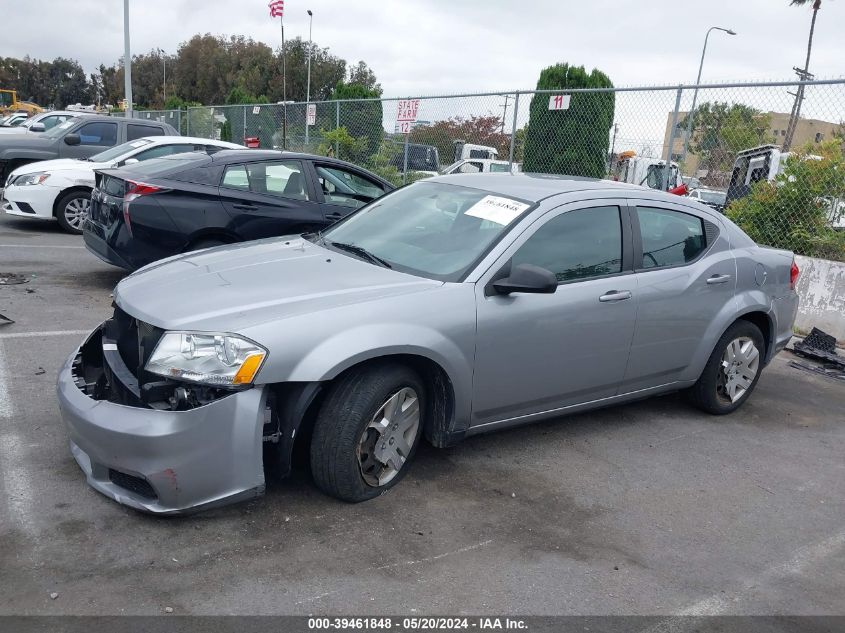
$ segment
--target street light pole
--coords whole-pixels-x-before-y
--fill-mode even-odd
[[[309,41],[307,61],[307,81],[306,104],[306,126],[305,130],[306,136],[305,142],[306,146],[306,151],[308,150],[309,136],[309,127],[307,118],[308,114],[308,108],[310,104],[310,91],[311,69],[312,43],[312,34],[313,14],[310,8],[307,12],[309,19]]]
[[[162,103],[162,109],[166,108],[165,107],[166,97],[166,53],[162,48],[157,48],[157,52],[158,52],[162,59],[163,65],[163,84],[162,88],[163,92]]]
[[[125,46],[124,57],[124,83],[126,106],[126,110],[125,114],[127,118],[132,118],[133,104],[131,70],[131,66],[132,62],[130,48],[129,21],[129,0],[124,0],[124,42]]]
[[[706,52],[709,35],[714,30],[722,31],[729,35],[737,35],[734,30],[713,26],[708,29],[706,34],[702,51],[698,73],[696,81],[696,85],[693,96],[692,106],[687,116],[687,125],[682,156],[682,162],[686,161],[689,143],[693,128],[693,119],[694,117],[698,91],[701,78],[704,60]],[[670,146],[669,151],[670,160],[671,158],[672,148]]]

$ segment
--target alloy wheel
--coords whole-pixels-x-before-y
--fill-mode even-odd
[[[65,207],[64,212],[64,216],[70,226],[77,230],[81,230],[84,221],[88,215],[90,204],[89,198],[73,198]]]
[[[753,340],[748,337],[739,337],[730,342],[727,346],[720,364],[719,377],[717,384],[717,391],[720,397],[732,403],[737,402],[750,388],[759,370],[760,354]]]
[[[419,399],[415,390],[406,386],[394,394],[379,408],[363,432],[358,445],[357,456],[362,476],[367,485],[374,487],[384,486],[397,475],[409,457],[419,428],[420,416]]]

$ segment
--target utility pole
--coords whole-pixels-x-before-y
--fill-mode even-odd
[[[501,134],[504,134],[505,121],[507,116],[508,102],[510,95],[508,94],[504,94],[505,102],[503,106],[504,108],[502,119]]]
[[[614,123],[613,128],[612,146],[609,157],[608,166],[608,174],[610,175],[612,172],[613,159],[615,152],[615,144],[618,131],[618,123]]]
[[[124,0],[124,41],[125,45],[124,58],[124,82],[126,106],[126,117],[131,119],[133,110],[132,82],[131,75],[131,67],[132,61],[130,47],[129,20],[129,0]]]
[[[783,145],[782,151],[789,151],[793,141],[795,131],[800,118],[800,113],[804,98],[805,85],[800,84],[795,93],[788,94],[794,94],[795,98],[791,112],[786,134]],[[793,68],[801,82],[811,80],[815,77],[805,69],[800,69],[796,67]]]

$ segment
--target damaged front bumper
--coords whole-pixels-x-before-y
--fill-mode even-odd
[[[154,408],[139,402],[127,405],[125,395],[112,394],[119,386],[108,384],[127,367],[109,367],[121,362],[108,352],[112,344],[104,341],[104,325],[95,330],[66,362],[59,373],[57,388],[61,414],[70,435],[72,453],[92,487],[121,504],[155,514],[178,514],[208,508],[262,495],[265,483],[262,458],[263,430],[267,398],[266,390],[260,387],[232,392],[184,410]]]

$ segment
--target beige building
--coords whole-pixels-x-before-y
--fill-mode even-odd
[[[845,129],[841,123],[834,123],[813,119],[807,119],[801,118],[797,125],[792,144],[793,149],[802,147],[809,143],[816,143],[833,138],[836,133],[842,133]],[[767,112],[770,123],[769,135],[762,144],[774,144],[782,147],[786,135],[790,117],[790,113]],[[683,154],[684,130],[676,130],[672,153],[673,160],[679,160]],[[699,166],[699,158],[695,155],[688,152],[686,163],[683,170],[685,175],[703,175],[697,173]],[[673,114],[671,111],[667,116],[663,145],[664,151],[660,156],[665,156],[665,149],[669,143]],[[677,121],[683,121],[688,113],[680,111]]]

